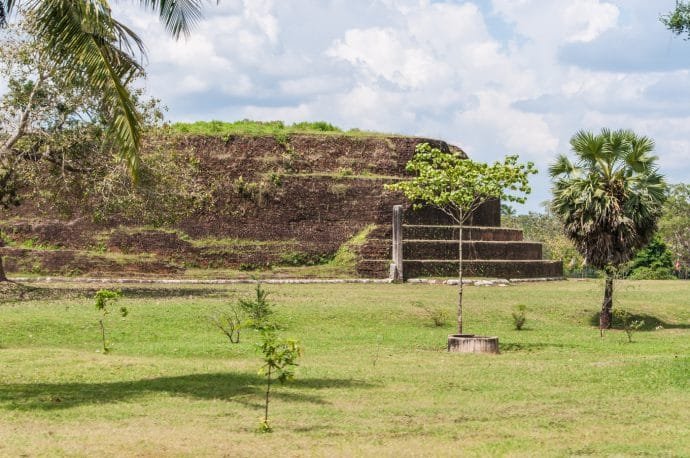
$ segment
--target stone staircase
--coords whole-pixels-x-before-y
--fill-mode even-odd
[[[542,259],[542,247],[540,243],[524,241],[522,230],[493,226],[463,226],[463,263],[464,275],[468,277],[529,278],[563,277],[562,261],[548,261]],[[447,224],[420,224],[420,217],[405,217],[402,227],[402,250],[403,278],[434,277],[454,277],[458,275],[458,244],[459,226]],[[390,267],[393,257],[393,226],[378,226],[371,234],[369,239],[360,249],[358,254],[357,273],[365,277],[386,278],[390,273]],[[421,218],[428,221],[434,218]]]

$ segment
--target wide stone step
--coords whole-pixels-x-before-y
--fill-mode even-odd
[[[563,276],[562,261],[546,261],[524,260],[507,261],[495,260],[469,260],[463,262],[464,276],[471,277],[516,278],[559,278]],[[404,278],[435,277],[456,277],[458,273],[458,263],[452,261],[421,260],[417,261],[404,261]],[[359,276],[371,278],[388,278],[390,266],[391,261],[382,259],[367,259],[358,261],[356,269]]]
[[[463,262],[464,275],[470,277],[522,278],[562,277],[562,261],[524,260],[469,260]],[[403,270],[405,278],[428,277],[454,277],[458,275],[458,261],[420,260],[403,261]]]
[[[391,261],[383,259],[364,259],[358,261],[356,265],[356,272],[359,277],[366,278],[373,278],[384,279],[389,277]]]
[[[369,239],[365,244],[355,248],[360,259],[392,259],[392,244],[390,239]]]
[[[463,246],[463,259],[468,260],[478,259],[491,260],[542,260],[542,244],[533,242],[478,241],[464,241]],[[403,240],[403,260],[457,260],[459,256],[457,240]]]
[[[405,210],[403,216],[403,224],[426,224],[447,225],[454,224],[454,220],[443,212],[433,207],[425,207],[415,210],[411,208]],[[468,225],[483,226],[500,227],[500,201],[496,198],[483,203],[479,208],[474,211],[472,215],[467,219]]]
[[[403,240],[408,239],[421,240],[425,239],[434,240],[458,240],[459,236],[459,226],[445,225],[403,225]],[[522,230],[518,229],[494,227],[468,226],[463,226],[463,240],[500,241],[523,241],[523,234]]]

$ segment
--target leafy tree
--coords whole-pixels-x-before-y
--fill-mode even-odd
[[[144,43],[133,31],[113,17],[107,0],[0,0],[0,26],[7,23],[13,11],[21,7],[23,14],[32,16],[34,25],[31,31],[41,46],[40,51],[45,57],[44,63],[53,64],[53,71],[60,71],[66,79],[75,79],[83,82],[83,87],[99,94],[103,104],[109,107],[111,114],[107,121],[108,132],[135,176],[139,164],[142,124],[136,109],[136,101],[128,87],[128,83],[134,75],[144,70],[137,60],[137,55],[144,55]],[[200,0],[140,0],[141,7],[157,12],[166,29],[176,38],[189,33],[190,26],[201,17]],[[16,130],[0,149],[0,158],[11,154],[11,148],[21,134],[31,114],[30,103]],[[33,82],[29,95],[29,101],[38,94],[45,81],[39,74]]]
[[[558,260],[562,260],[567,273],[572,273],[580,268],[583,260],[573,244],[563,233],[563,226],[557,217],[551,213],[544,213],[530,212],[526,214],[514,216],[502,220],[502,225],[508,227],[513,227],[522,229],[526,240],[534,241],[542,243],[544,250],[543,255],[545,259]]]
[[[686,40],[690,38],[690,2],[678,0],[674,9],[670,12],[660,17],[660,21],[672,32],[677,35],[687,34]]]
[[[415,154],[405,167],[408,172],[414,173],[417,177],[386,186],[388,189],[401,191],[418,208],[424,205],[431,205],[441,210],[459,225],[458,252],[458,274],[459,280],[457,320],[459,334],[463,333],[462,307],[463,303],[463,226],[482,203],[492,199],[499,199],[522,203],[530,190],[528,176],[537,172],[532,162],[518,164],[518,156],[507,156],[502,163],[496,162],[491,165],[470,160],[450,151],[445,152],[426,143],[417,145]]]
[[[510,205],[503,203],[500,206],[500,212],[502,220],[504,218],[509,219],[514,218],[517,214],[514,208]]]
[[[563,223],[565,232],[587,263],[605,271],[606,281],[600,317],[600,329],[606,329],[611,327],[613,296],[613,279],[618,267],[632,258],[637,250],[645,246],[655,233],[665,198],[666,185],[656,166],[656,157],[652,153],[655,145],[649,137],[638,136],[632,131],[603,129],[598,135],[583,130],[576,133],[570,140],[572,151],[577,157],[574,163],[566,155],[559,155],[548,171],[554,181],[552,209]]]
[[[672,273],[674,265],[673,254],[658,234],[652,238],[648,245],[638,251],[633,259],[627,267],[627,277],[634,279],[670,279],[675,278]]]
[[[34,209],[49,209],[66,217],[89,216],[96,222],[105,222],[113,214],[155,226],[173,223],[195,211],[207,202],[211,192],[198,178],[199,164],[184,153],[172,153],[159,138],[149,135],[147,154],[138,156],[136,187],[131,171],[132,164],[121,160],[119,145],[108,132],[114,116],[113,107],[104,102],[101,92],[90,87],[84,75],[71,76],[62,63],[54,63],[46,50],[47,44],[36,32],[36,19],[34,13],[29,12],[0,32],[4,39],[0,52],[0,77],[8,83],[7,90],[0,98],[0,206],[5,209],[27,200]],[[142,127],[147,129],[159,125],[163,117],[159,102],[155,99],[144,99],[142,89],[132,89],[143,75],[140,71],[128,80],[126,87],[134,101],[138,119]],[[0,279],[6,279],[0,260]],[[70,203],[80,202],[78,208]],[[79,214],[74,216],[75,207]]]
[[[685,265],[690,264],[690,185],[684,184],[679,184],[670,186],[667,199],[664,205],[664,211],[659,223],[659,233],[672,251],[675,257]]]

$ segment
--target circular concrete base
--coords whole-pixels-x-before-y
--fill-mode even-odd
[[[475,353],[486,353],[499,354],[499,344],[498,337],[490,337],[461,334],[448,335],[448,352]]]

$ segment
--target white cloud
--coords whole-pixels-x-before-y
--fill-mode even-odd
[[[442,65],[436,62],[422,49],[404,44],[393,30],[376,28],[365,30],[348,30],[343,41],[338,40],[332,47],[327,50],[327,55],[347,61],[364,74],[367,79],[375,79],[381,77],[406,89],[413,89],[431,81],[437,71],[436,67]]]
[[[567,40],[573,42],[591,42],[603,33],[616,25],[619,14],[619,10],[615,5],[608,3],[603,3],[598,0],[570,1],[563,11],[564,21],[569,34]]]
[[[493,10],[507,21],[514,24],[518,33],[545,46],[558,46],[564,42],[573,41],[591,42],[602,33],[616,25],[619,15],[619,8],[612,3],[599,0],[492,0]]]
[[[518,153],[525,159],[534,160],[542,171],[557,152],[567,152],[569,138],[578,128],[629,127],[656,140],[662,167],[671,170],[672,181],[690,181],[690,165],[686,159],[690,146],[690,106],[681,102],[690,96],[690,72],[683,62],[690,45],[674,38],[658,23],[658,15],[673,8],[674,0],[426,0],[290,0],[225,0],[206,7],[207,16],[188,40],[175,42],[165,35],[154,17],[127,3],[112,4],[122,19],[143,35],[150,51],[148,89],[170,106],[172,120],[257,118],[267,120],[325,120],[341,126],[437,137],[456,143],[477,159],[492,161],[508,153]],[[537,210],[539,202],[548,197],[548,179],[538,175],[529,208]],[[600,64],[614,54],[617,64],[608,66]],[[620,41],[635,36],[635,46]],[[666,53],[673,66],[659,59]]]

